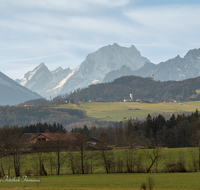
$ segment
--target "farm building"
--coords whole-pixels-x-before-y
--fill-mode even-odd
[[[97,138],[93,137],[89,138],[87,141],[86,150],[98,150],[107,149],[111,149],[108,145],[108,144],[102,141]]]
[[[56,141],[60,140],[58,141],[69,140],[76,140],[76,138],[74,134],[70,133],[64,133],[66,134],[60,133],[53,133],[55,134],[51,133],[24,133],[21,137],[21,142],[28,142],[36,144],[34,143],[39,142],[52,141]]]

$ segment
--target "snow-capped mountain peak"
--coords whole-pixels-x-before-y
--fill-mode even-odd
[[[47,98],[55,96],[62,88],[62,87],[67,80],[72,76],[77,69],[73,70],[69,69],[71,68],[64,69],[61,67],[59,67],[51,72],[44,63],[41,63],[31,71],[27,72],[21,80],[17,79],[16,81],[22,85],[34,91]]]
[[[39,65],[31,71],[30,71],[25,74],[23,79],[19,80],[19,83],[23,86],[25,86],[27,82],[31,80],[31,79],[36,73],[37,72],[43,67],[46,67],[44,63],[42,63]]]
[[[58,68],[52,71],[52,74],[55,74],[63,71],[63,68],[62,67],[58,67]]]
[[[116,42],[112,45],[104,46],[95,52],[88,55],[84,61],[82,62],[80,67],[74,74],[65,84],[62,89],[61,93],[67,93],[76,89],[86,87],[91,84],[101,83],[107,73],[113,70],[119,69],[124,65],[129,66],[132,70],[136,70],[143,66],[146,62],[151,62],[146,58],[141,56],[140,52],[133,46],[129,47],[130,48],[120,46]]]
[[[134,46],[128,47],[123,47],[115,43],[112,45],[104,46],[95,52],[88,55],[84,61],[76,68],[72,70],[71,68],[64,69],[60,67],[50,72],[47,67],[42,63],[34,69],[25,74],[24,78],[17,81],[21,84],[47,98],[52,97],[60,93],[68,93],[77,89],[86,87],[91,84],[101,83],[107,73],[113,70],[120,69],[124,65],[131,68],[131,70],[136,70],[142,67],[146,62],[151,62],[146,58],[141,56],[140,52]]]
[[[34,91],[47,98],[55,96],[59,94],[63,94],[71,92],[79,88],[83,88],[89,85],[103,82],[108,82],[117,78],[121,76],[131,75],[135,75],[144,77],[148,77],[154,75],[154,79],[162,81],[173,80],[181,80],[198,76],[200,76],[200,49],[196,49],[190,50],[182,59],[179,55],[174,58],[167,60],[169,61],[162,62],[156,65],[152,63],[146,58],[141,56],[140,52],[136,48],[133,44],[129,47],[122,47],[116,43],[113,44],[105,46],[93,53],[89,54],[83,62],[77,68],[73,69],[68,68],[66,69],[59,67],[53,71],[49,71],[47,67],[42,63],[34,69],[26,73],[23,79],[18,80],[19,83]]]

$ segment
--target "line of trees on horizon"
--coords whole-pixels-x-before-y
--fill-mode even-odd
[[[145,147],[154,145],[171,148],[188,147],[193,147],[198,146],[200,137],[200,113],[197,109],[195,112],[188,115],[184,113],[175,115],[176,114],[172,114],[167,120],[161,113],[156,116],[152,116],[148,114],[145,120],[139,121],[141,120],[129,119],[119,122],[117,122],[113,125],[110,124],[108,127],[100,127],[96,128],[96,127],[87,128],[87,126],[75,128],[71,129],[70,133],[77,133],[84,132],[91,137],[95,137],[101,139],[104,135],[104,140],[109,144],[118,147],[133,146],[131,145],[139,146],[143,146]]]

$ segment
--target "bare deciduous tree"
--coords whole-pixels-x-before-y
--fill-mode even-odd
[[[134,155],[135,153],[135,148],[134,150],[131,146],[130,148],[125,150],[125,159],[127,172],[130,173],[134,172],[134,168],[136,164],[136,160]]]
[[[159,159],[161,156],[161,152],[160,154],[161,150],[161,149],[157,147],[155,147],[152,149],[152,153],[150,153],[150,152],[147,148],[144,153],[146,157],[150,159],[151,161],[151,163],[147,170],[147,173],[149,173],[152,167],[158,158]]]
[[[57,165],[57,175],[60,175],[61,166],[65,161],[65,157],[62,151],[63,150],[65,145],[63,140],[62,137],[63,136],[62,133],[57,133],[53,135],[56,135],[56,149]]]
[[[23,149],[23,145],[20,141],[21,128],[19,128],[16,126],[4,126],[1,130],[1,142],[3,142],[3,146],[2,147],[4,151],[5,153],[6,151],[6,155],[12,155],[13,157],[13,164],[15,172],[15,174],[17,177],[20,176],[21,162],[21,156]]]

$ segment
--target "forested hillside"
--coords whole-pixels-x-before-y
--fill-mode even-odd
[[[88,128],[85,126],[82,128],[75,128],[70,131],[73,133],[79,132],[84,132],[91,137],[97,137],[111,145],[115,145],[116,147],[135,146],[153,147],[155,146],[176,148],[179,147],[188,147],[199,146],[200,134],[200,113],[197,109],[196,112],[189,115],[181,114],[176,115],[172,114],[170,118],[166,119],[160,114],[157,116],[153,117],[149,114],[147,115],[146,120],[142,121],[138,121],[131,119],[114,124],[116,125],[111,125],[105,128],[98,128],[94,127]]]
[[[131,92],[134,99],[148,99],[152,98],[156,101],[166,101],[171,99],[176,100],[184,101],[188,100],[192,100],[189,98],[193,95],[193,100],[196,100],[200,99],[200,95],[196,94],[196,90],[200,88],[200,77],[189,79],[182,81],[169,81],[165,82],[155,81],[150,78],[145,78],[134,76],[125,76],[127,77],[122,77],[113,81],[113,82],[91,85],[88,87],[83,89],[79,89],[69,94],[67,94],[63,97],[67,97],[76,100],[82,99],[83,100],[90,100],[103,99],[106,101],[123,101],[124,98],[128,97]]]
[[[46,123],[51,124],[56,123],[60,123],[63,125],[67,125],[76,122],[80,121],[80,119],[84,117],[86,113],[82,110],[74,109],[51,109],[47,107],[35,106],[37,107],[20,107],[4,106],[0,106],[0,127],[4,125],[15,125],[22,126],[39,123]]]

